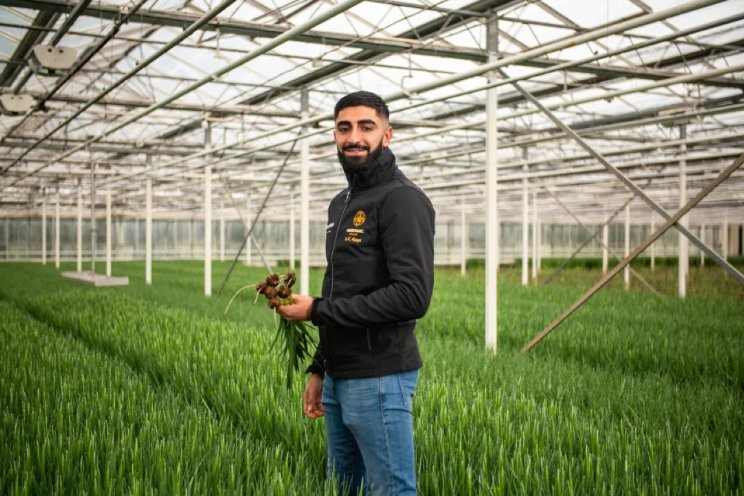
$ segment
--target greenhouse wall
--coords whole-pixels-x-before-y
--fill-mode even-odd
[[[204,258],[204,223],[198,219],[173,220],[153,220],[153,257],[157,260],[183,260]],[[36,217],[16,218],[0,218],[0,260],[42,260],[42,220]],[[578,225],[564,224],[541,224],[540,255],[545,258],[568,258],[593,235]],[[145,259],[145,220],[114,218],[112,222],[112,259],[117,260]],[[259,221],[255,227],[254,236],[268,261],[289,260],[289,221]],[[462,226],[458,223],[450,222],[436,225],[435,244],[436,263],[458,265],[462,260],[461,247]],[[522,224],[504,222],[500,229],[500,256],[502,264],[520,260],[522,252]],[[60,223],[60,257],[62,261],[76,260],[76,218],[61,218]],[[236,220],[225,221],[225,236],[224,257],[229,260],[235,257],[246,234],[243,222]],[[325,222],[311,221],[310,226],[310,257],[312,265],[324,265]],[[485,253],[485,223],[469,223],[467,227],[467,258],[483,258]],[[653,245],[657,257],[676,257],[678,253],[678,233],[670,229]],[[610,257],[624,258],[624,224],[611,224],[609,228]],[[742,255],[742,225],[729,224],[727,255]],[[586,226],[599,235],[593,239],[577,254],[579,258],[602,257],[600,242],[601,226]],[[704,240],[717,252],[722,253],[722,225],[707,225]],[[96,259],[103,259],[105,255],[105,220],[99,219],[96,223]],[[91,256],[91,223],[89,219],[82,222],[82,243],[83,259],[88,260]],[[631,227],[631,248],[641,243],[651,232],[651,225],[636,225]],[[212,253],[215,260],[221,259],[220,222],[212,222]],[[52,261],[54,254],[54,220],[48,218],[46,224],[47,258]],[[298,224],[295,230],[296,257],[299,258],[300,232]],[[258,254],[253,247],[250,260],[254,264],[262,263]],[[690,245],[690,256],[698,256],[700,252],[696,246]],[[700,226],[693,226],[690,231],[702,238]],[[531,253],[533,232],[530,227],[529,245]]]

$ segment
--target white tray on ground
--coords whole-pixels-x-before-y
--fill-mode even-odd
[[[82,272],[62,272],[62,276],[63,278],[85,283],[98,287],[117,286],[121,286],[128,285],[129,281],[128,277],[108,277],[104,275],[92,273],[88,271],[84,271]]]

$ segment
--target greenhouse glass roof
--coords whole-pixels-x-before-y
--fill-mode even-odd
[[[462,210],[477,217],[485,212],[486,120],[497,119],[499,201],[501,220],[520,221],[524,187],[534,196],[543,222],[571,222],[572,213],[598,221],[633,197],[633,193],[513,85],[517,83],[665,208],[674,211],[680,202],[680,167],[685,168],[689,198],[744,152],[744,1],[609,0],[604,2],[471,0],[339,1],[298,0],[192,1],[185,0],[81,1],[0,0],[0,83],[5,100],[27,98],[28,108],[0,117],[0,216],[27,215],[48,198],[59,198],[63,210],[76,208],[78,191],[111,193],[117,215],[138,216],[144,208],[144,181],[153,179],[153,209],[162,217],[200,216],[203,212],[204,166],[211,165],[216,209],[262,201],[272,187],[264,217],[288,219],[288,204],[300,192],[302,140],[309,144],[310,215],[322,220],[328,200],[344,186],[331,135],[333,105],[340,96],[363,88],[387,98],[395,132],[392,147],[403,170],[431,196],[440,219],[459,218]],[[737,171],[689,214],[693,224],[744,217],[744,173]],[[34,46],[74,48],[74,65],[50,75],[34,66]],[[651,207],[636,199],[633,217],[648,219]],[[498,94],[498,112],[486,115],[487,92]]]

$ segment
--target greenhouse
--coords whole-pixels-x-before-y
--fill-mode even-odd
[[[393,163],[433,207],[431,285],[422,314],[385,320],[386,328],[411,324],[422,363],[411,407],[417,493],[427,495],[506,494],[742,494],[744,490],[744,111],[744,0],[607,0],[603,2],[544,0],[0,0],[0,494],[345,494],[332,475],[327,422],[303,415],[303,399],[317,342],[324,342],[333,294],[335,248],[334,201],[355,189],[334,106],[347,94],[372,91],[387,102]],[[349,284],[385,277],[397,285],[401,254],[415,254],[422,224],[419,210],[398,208],[379,230],[382,265]],[[315,296],[299,342],[283,313],[259,298],[275,272],[291,294]],[[348,230],[360,256],[368,248],[354,235],[387,218],[381,205],[375,212],[359,210]],[[383,330],[357,315],[372,353]],[[364,476],[363,494],[382,494],[370,472]],[[310,347],[294,366],[286,350]],[[403,294],[398,305],[413,308],[419,300]],[[373,298],[363,289],[349,300]]]

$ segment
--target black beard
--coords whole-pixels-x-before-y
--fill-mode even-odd
[[[375,148],[369,151],[367,157],[357,157],[359,156],[348,157],[341,151],[337,151],[337,155],[340,163],[345,173],[354,175],[367,169],[371,164],[375,162],[382,152],[383,148],[381,143]]]

